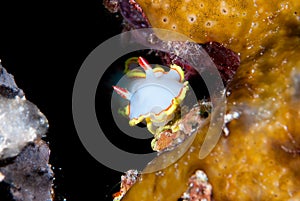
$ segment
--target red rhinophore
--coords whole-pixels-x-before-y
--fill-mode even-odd
[[[148,70],[152,70],[151,66],[149,64],[143,57],[139,57],[138,60],[139,65],[146,71]]]
[[[126,89],[116,86],[113,86],[114,90],[123,98],[129,100],[130,98],[130,92]]]

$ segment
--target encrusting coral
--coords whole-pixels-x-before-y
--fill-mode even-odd
[[[239,53],[241,57],[241,64],[233,80],[227,87],[227,114],[238,112],[239,117],[227,123],[228,136],[223,135],[210,154],[205,159],[199,159],[199,151],[207,130],[209,123],[203,124],[190,147],[177,162],[158,172],[142,174],[137,182],[130,189],[121,201],[151,201],[155,200],[164,201],[177,201],[187,188],[188,180],[197,169],[201,169],[206,173],[213,188],[213,199],[217,201],[234,200],[300,200],[300,123],[300,59],[300,0],[276,0],[272,1],[258,0],[232,1],[184,0],[173,1],[169,0],[137,0],[144,11],[152,27],[170,29],[183,33],[199,43],[214,41],[221,43],[232,50]],[[157,162],[166,160],[163,153],[145,168],[149,169]],[[170,151],[168,157],[178,153]]]
[[[263,0],[254,1],[250,0],[241,1],[237,0],[218,0],[214,1],[204,0],[180,0],[176,1],[168,0],[137,0],[136,2],[141,6],[152,27],[173,30],[184,34],[199,43],[203,43],[211,41],[215,41],[224,44],[233,51],[242,53],[242,58],[258,53],[257,51],[266,49],[271,40],[275,41],[279,35],[285,34],[284,32],[294,28],[299,22],[299,12],[300,2],[296,0],[275,0],[271,2],[267,2]]]

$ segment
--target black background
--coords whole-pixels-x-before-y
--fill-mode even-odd
[[[121,173],[112,170],[102,165],[90,156],[81,144],[74,127],[72,116],[72,90],[76,75],[82,63],[89,53],[102,42],[122,31],[121,19],[105,10],[101,0],[77,1],[40,1],[34,0],[30,1],[1,0],[0,5],[0,57],[2,64],[8,72],[14,75],[17,84],[25,93],[27,99],[36,104],[49,120],[50,126],[47,139],[51,149],[51,163],[55,173],[54,189],[56,196],[55,200],[112,200],[111,195],[118,190]]]

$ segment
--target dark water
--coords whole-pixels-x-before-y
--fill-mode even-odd
[[[72,90],[76,74],[87,55],[102,42],[121,32],[120,20],[106,11],[102,5],[102,0],[80,1],[40,1],[35,0],[31,1],[0,1],[0,58],[7,71],[15,76],[16,84],[25,91],[27,99],[35,103],[48,118],[50,125],[47,139],[51,149],[51,162],[55,175],[54,188],[56,195],[55,200],[69,200],[73,201],[84,200],[111,200],[111,194],[117,191],[121,174],[102,165],[93,158],[89,154],[82,145],[75,130],[72,117]]]

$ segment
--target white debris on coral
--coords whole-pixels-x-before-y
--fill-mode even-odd
[[[0,95],[0,160],[3,159],[16,156],[29,142],[33,142],[37,138],[43,137],[48,127],[48,122],[46,118],[39,110],[35,105],[25,99],[18,96],[12,99],[6,98]]]
[[[187,191],[183,193],[182,197],[181,197],[183,201],[211,201],[212,199],[212,187],[210,183],[208,182],[208,178],[206,174],[202,171],[201,170],[198,170],[189,178],[189,182]]]
[[[120,201],[122,198],[131,187],[131,186],[135,184],[140,174],[139,173],[137,170],[128,170],[125,174],[121,176],[121,182],[120,191],[114,194],[113,197],[114,197],[113,201]]]
[[[226,137],[229,136],[230,132],[227,126],[228,123],[235,119],[238,119],[240,117],[240,113],[235,111],[234,112],[226,114],[224,117],[224,122],[223,131]]]

